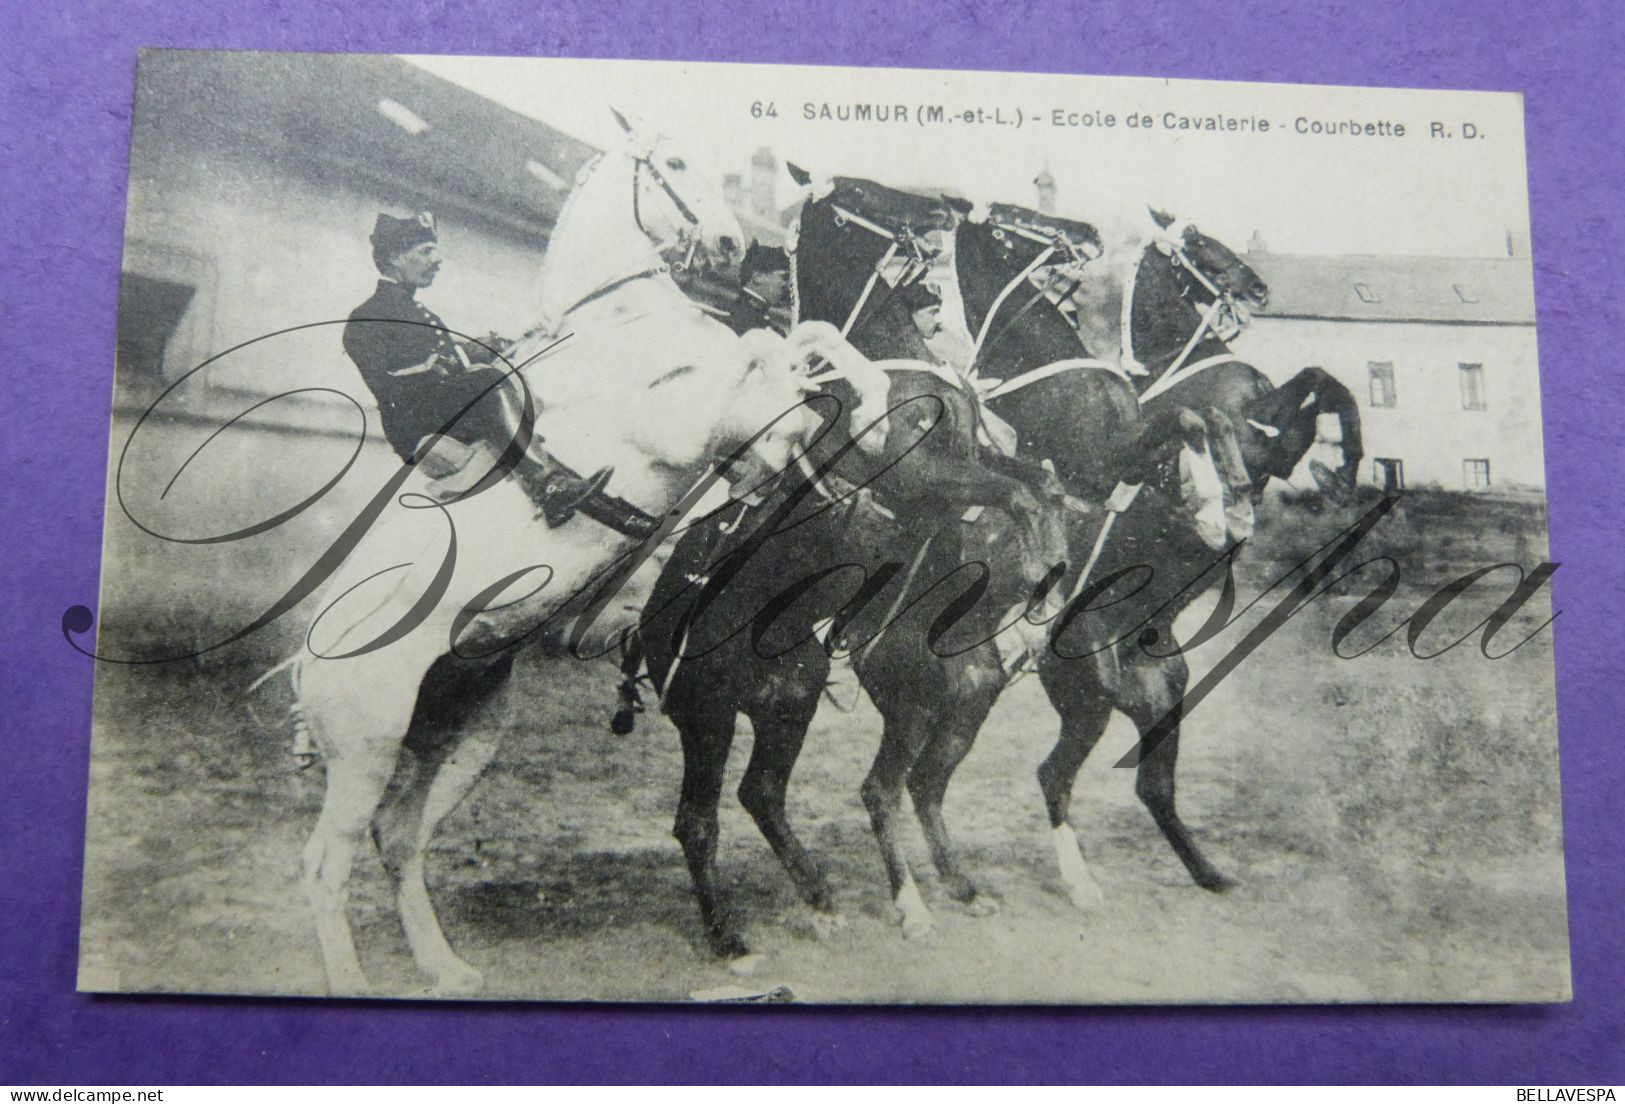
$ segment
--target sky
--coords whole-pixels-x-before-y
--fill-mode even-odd
[[[1033,178],[1046,167],[1057,182],[1057,212],[1105,225],[1123,222],[1151,203],[1195,221],[1205,231],[1238,248],[1256,231],[1273,252],[1506,256],[1508,231],[1526,243],[1528,226],[1521,101],[1515,94],[1393,90],[1047,75],[558,59],[410,57],[409,62],[601,148],[620,137],[610,106],[682,142],[696,164],[748,175],[751,154],[763,145],[821,175],[860,175],[900,187],[945,187],[983,202],[1036,203]],[[909,106],[907,123],[842,122],[804,116],[857,103]],[[1170,116],[1235,121],[1239,129],[1219,132],[1168,127]],[[1385,134],[1299,134],[1297,128],[1319,122],[1343,129],[1371,124]],[[919,125],[919,106],[936,105],[962,121]],[[781,169],[780,201],[791,201],[795,187]],[[1006,121],[1021,111],[1021,126],[993,122],[995,108]],[[963,112],[978,110],[980,122],[963,121]],[[1152,125],[1130,128],[1131,115]]]

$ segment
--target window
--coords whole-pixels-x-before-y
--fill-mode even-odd
[[[1463,409],[1479,411],[1487,409],[1483,365],[1474,363],[1460,363],[1459,370],[1462,404]]]
[[[1362,302],[1374,304],[1381,302],[1380,298],[1372,286],[1368,284],[1360,282],[1355,282],[1354,287],[1357,295]]]
[[[1370,406],[1375,407],[1395,407],[1397,400],[1392,362],[1368,362],[1370,386]]]
[[[1404,490],[1404,468],[1402,459],[1377,457],[1373,459],[1374,481],[1387,493]]]
[[[121,276],[117,344],[119,380],[133,382],[138,385],[166,382],[165,361],[168,345],[196,292],[195,285],[155,278],[127,271]]]
[[[1469,490],[1479,490],[1489,488],[1491,484],[1490,473],[1490,463],[1487,458],[1477,459],[1470,458],[1464,460],[1464,487]]]

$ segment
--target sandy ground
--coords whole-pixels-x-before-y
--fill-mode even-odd
[[[1241,884],[1221,897],[1194,887],[1132,792],[1133,771],[1112,769],[1134,735],[1118,717],[1077,783],[1073,817],[1107,902],[1089,914],[1075,910],[1061,887],[1034,773],[1059,727],[1034,678],[1018,683],[1001,701],[950,792],[946,814],[972,875],[1003,904],[996,916],[969,916],[938,893],[921,837],[913,832],[911,855],[938,922],[934,936],[908,941],[893,922],[882,867],[857,790],[879,741],[879,718],[866,702],[847,715],[826,705],[816,719],[791,791],[791,815],[838,890],[848,926],[820,941],[775,859],[731,795],[751,747],[743,720],[723,806],[721,872],[760,963],[741,978],[706,954],[681,855],[669,832],[681,765],[674,729],[648,716],[628,738],[608,733],[615,674],[609,666],[524,658],[499,715],[507,738],[497,762],[434,842],[430,886],[453,945],[487,973],[489,997],[679,1001],[715,987],[788,988],[802,1001],[1025,1001],[1038,1002],[1566,1000],[1569,990],[1549,629],[1506,659],[1488,662],[1472,643],[1423,663],[1396,638],[1356,661],[1331,656],[1329,631],[1353,598],[1329,598],[1295,617],[1199,706],[1186,723],[1179,777],[1181,810],[1212,860]],[[218,667],[104,668],[98,686],[80,985],[130,991],[322,993],[324,975],[297,878],[300,851],[321,803],[322,770],[292,771],[276,694],[251,700],[242,692],[259,667],[242,660]],[[359,862],[350,910],[364,964],[383,991],[423,995],[375,856]],[[1406,586],[1377,622],[1391,626],[1430,592]],[[1546,619],[1544,596],[1505,631],[1515,640]],[[1189,657],[1200,672],[1235,641],[1234,629]],[[1458,619],[1464,629],[1498,601],[1505,586]]]

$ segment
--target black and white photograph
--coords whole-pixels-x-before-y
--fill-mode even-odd
[[[137,70],[118,319],[100,602],[63,616],[67,642],[96,660],[78,988],[96,992],[575,1001],[921,1004],[1567,1002],[1570,988],[1538,360],[1521,100],[1519,95],[1132,78],[676,62],[149,50]]]

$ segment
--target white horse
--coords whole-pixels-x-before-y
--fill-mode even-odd
[[[676,250],[683,260],[737,254],[741,231],[717,192],[701,185],[670,139],[631,136],[584,169],[554,231],[542,281],[543,324],[508,354],[535,398],[535,429],[548,454],[584,472],[613,466],[610,492],[666,524],[644,542],[581,515],[550,529],[518,482],[505,478],[461,499],[435,502],[415,474],[330,583],[293,675],[300,711],[326,764],[325,804],[304,853],[304,882],[332,992],[368,992],[346,913],[353,861],[369,830],[396,885],[399,911],[414,958],[440,993],[471,993],[483,986],[481,972],[454,953],[440,926],[424,880],[424,852],[439,823],[460,803],[497,751],[496,733],[470,728],[471,717],[504,681],[517,646],[536,642],[597,650],[636,620],[657,569],[652,547],[669,532],[713,462],[748,444],[752,475],[787,468],[822,422],[805,404],[809,363],[823,359],[862,396],[851,417],[854,435],[884,410],[885,378],[826,325],[808,324],[784,340],[764,331],[742,339],[695,307],[672,281],[661,252]],[[860,448],[883,445],[884,425],[859,440]]]

